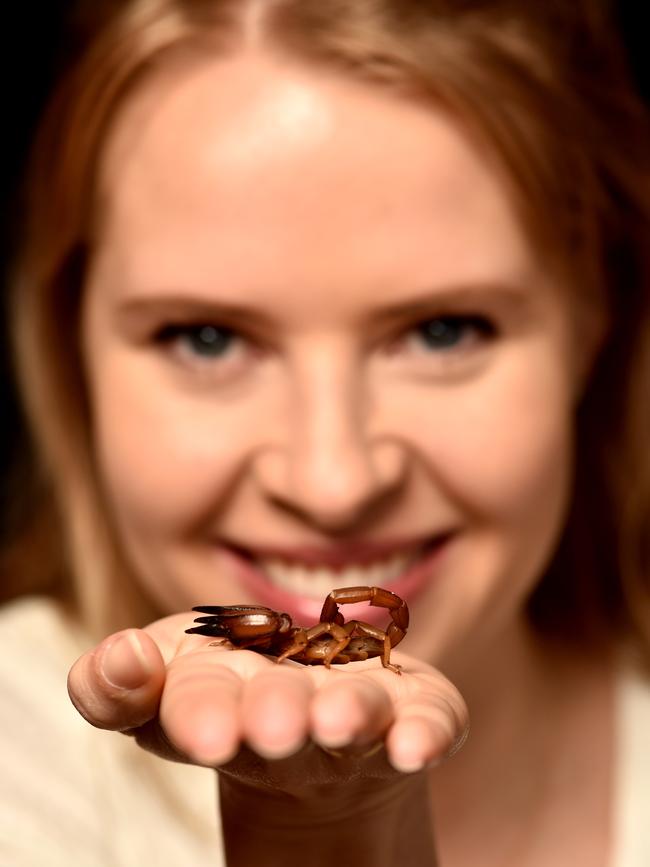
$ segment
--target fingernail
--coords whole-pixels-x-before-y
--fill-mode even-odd
[[[353,735],[348,731],[319,731],[314,740],[325,750],[339,750],[350,745],[353,739]]]
[[[272,743],[266,742],[263,744],[254,744],[254,749],[264,758],[270,760],[278,760],[287,758],[299,752],[303,748],[305,741],[304,737],[299,739],[294,739],[282,742]]]
[[[414,755],[408,756],[410,755],[396,756],[394,755],[390,757],[390,762],[395,769],[400,772],[406,774],[412,774],[421,771],[425,766],[425,761],[420,757]]]
[[[129,631],[118,637],[105,651],[100,665],[103,676],[113,686],[120,689],[134,689],[143,685],[148,679],[151,673],[151,669],[137,633],[133,631]]]

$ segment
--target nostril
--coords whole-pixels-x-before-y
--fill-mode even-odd
[[[406,479],[407,462],[405,452],[398,444],[391,442],[377,442],[372,448],[345,446],[338,448],[332,443],[323,446],[322,441],[319,448],[313,443],[308,447],[282,449],[275,447],[257,455],[254,467],[254,478],[263,496],[272,500],[274,504],[305,521],[327,531],[337,533],[351,529],[377,515]]]

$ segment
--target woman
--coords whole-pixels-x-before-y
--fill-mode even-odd
[[[50,603],[24,602],[6,613],[4,631],[17,643],[35,617],[54,645],[105,640],[78,660],[70,673],[69,692],[79,712],[97,727],[130,732],[132,740],[93,732],[104,764],[80,762],[75,723],[59,723],[74,793],[84,792],[84,856],[120,863],[214,861],[204,816],[212,772],[183,767],[170,784],[133,772],[150,764],[143,749],[183,763],[219,769],[221,817],[227,864],[277,864],[307,852],[310,863],[425,864],[483,865],[633,865],[650,851],[634,826],[634,784],[623,776],[648,713],[645,687],[621,649],[647,656],[648,378],[647,278],[648,174],[645,120],[632,95],[607,22],[587,4],[431,3],[159,2],[126,5],[101,32],[64,88],[39,145],[28,236],[15,290],[16,343],[23,391],[49,489],[38,503],[61,527],[50,559],[70,620],[64,622]],[[193,604],[265,604],[309,625],[332,587],[384,585],[406,599],[412,617],[397,675],[374,660],[328,671],[213,645],[208,637],[187,634]],[[14,729],[23,721],[41,671],[30,684],[21,673],[3,675],[17,695]],[[67,790],[50,825],[61,829],[80,808]],[[14,833],[14,862],[32,857],[22,835]],[[16,822],[29,815],[35,780],[16,809]],[[431,770],[464,741],[469,707],[473,734],[456,757]],[[22,768],[34,753],[34,735],[17,757]],[[191,785],[202,806],[183,815]],[[109,830],[100,826],[107,802],[116,815]],[[34,698],[38,737],[49,731]],[[154,840],[162,816],[176,827]],[[367,606],[349,615],[375,619]]]

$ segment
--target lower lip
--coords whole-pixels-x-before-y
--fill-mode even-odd
[[[315,599],[292,593],[271,583],[262,570],[258,569],[252,561],[229,548],[221,548],[219,552],[225,552],[231,560],[237,579],[245,589],[252,602],[289,614],[296,625],[309,626],[319,621],[324,599]],[[452,537],[447,536],[417,559],[401,576],[384,586],[399,596],[410,605],[430,585],[439,569]],[[385,609],[370,606],[365,602],[346,605],[344,615],[346,620],[357,619],[378,626],[385,626],[387,614]],[[236,599],[233,604],[241,601]]]

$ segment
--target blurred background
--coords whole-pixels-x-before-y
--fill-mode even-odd
[[[3,42],[1,83],[5,155],[0,164],[0,272],[3,288],[7,281],[17,238],[17,197],[20,192],[20,180],[35,125],[48,95],[58,67],[76,48],[82,32],[84,9],[103,3],[108,6],[121,0],[24,0],[3,5]],[[11,379],[3,292],[3,300],[0,336],[0,539],[11,530],[10,523],[14,510],[10,505],[17,492],[11,482],[11,468],[19,464],[24,432]],[[633,0],[616,0],[615,9],[629,52],[631,65],[643,96],[650,103],[650,63],[644,50],[646,39],[641,21],[645,6]]]

